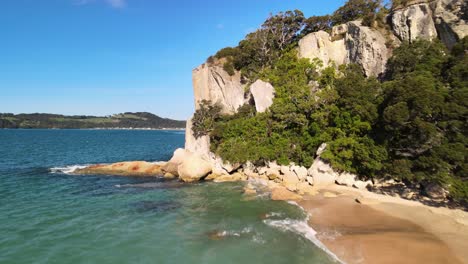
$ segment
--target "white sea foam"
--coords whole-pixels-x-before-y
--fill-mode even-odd
[[[291,219],[288,218],[279,220],[273,219],[267,219],[263,220],[264,223],[270,226],[278,229],[285,232],[292,232],[301,236],[305,238],[313,243],[318,247],[324,251],[334,260],[340,263],[344,263],[332,252],[316,237],[317,233],[315,230],[308,225],[309,215],[303,220]],[[290,204],[296,205],[303,209],[298,204],[294,202],[290,202]]]
[[[242,235],[249,234],[253,232],[253,229],[250,227],[245,227],[239,231],[237,230],[224,230],[217,232],[217,236],[224,237],[230,237],[228,236],[235,237],[239,237]]]
[[[82,169],[90,165],[69,165],[71,166],[60,167],[56,167],[50,168],[50,172],[53,173],[58,173],[71,174],[78,169]]]
[[[272,213],[267,213],[266,216],[267,218],[276,217],[282,217],[284,214],[280,212],[270,212]]]

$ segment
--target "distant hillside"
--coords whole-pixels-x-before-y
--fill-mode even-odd
[[[133,113],[127,112],[125,113],[102,117],[98,116],[69,116],[53,114],[36,113],[32,114],[20,114],[16,115],[7,113],[0,113],[0,128],[41,128],[68,129],[91,128],[150,128],[154,129],[171,128],[185,128],[185,121],[181,121],[163,118],[153,114],[145,112],[139,112]]]

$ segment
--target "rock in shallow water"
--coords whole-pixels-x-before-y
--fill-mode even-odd
[[[129,162],[121,162],[110,164],[100,164],[94,165],[81,169],[76,170],[74,173],[79,174],[92,174],[107,175],[130,176],[162,176],[163,174],[161,169],[162,165],[161,163],[154,163],[143,161],[131,161]]]
[[[181,180],[185,182],[193,182],[198,181],[202,178],[206,176],[212,171],[212,167],[210,163],[199,156],[195,154],[190,154],[185,157],[183,161],[178,167],[178,174]]]

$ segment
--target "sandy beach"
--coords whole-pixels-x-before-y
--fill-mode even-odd
[[[436,263],[468,263],[468,213],[460,210],[450,210],[446,208],[435,208],[426,206],[417,202],[409,201],[394,197],[386,196],[339,186],[331,186],[320,190],[318,195],[307,197],[299,204],[311,214],[309,224],[318,232],[317,237],[333,252],[342,260],[347,263],[379,264],[388,263],[423,263],[427,264]]]

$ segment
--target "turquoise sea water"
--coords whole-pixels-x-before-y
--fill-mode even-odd
[[[314,244],[313,230],[309,229],[305,223],[306,215],[301,209],[291,203],[270,201],[265,197],[247,197],[242,195],[242,183],[218,184],[212,183],[182,184],[177,181],[166,181],[156,178],[131,178],[111,176],[77,176],[64,173],[65,169],[75,165],[106,163],[128,160],[167,160],[175,149],[184,145],[184,131],[66,130],[0,130],[0,263],[224,263],[334,263],[331,257]]]

